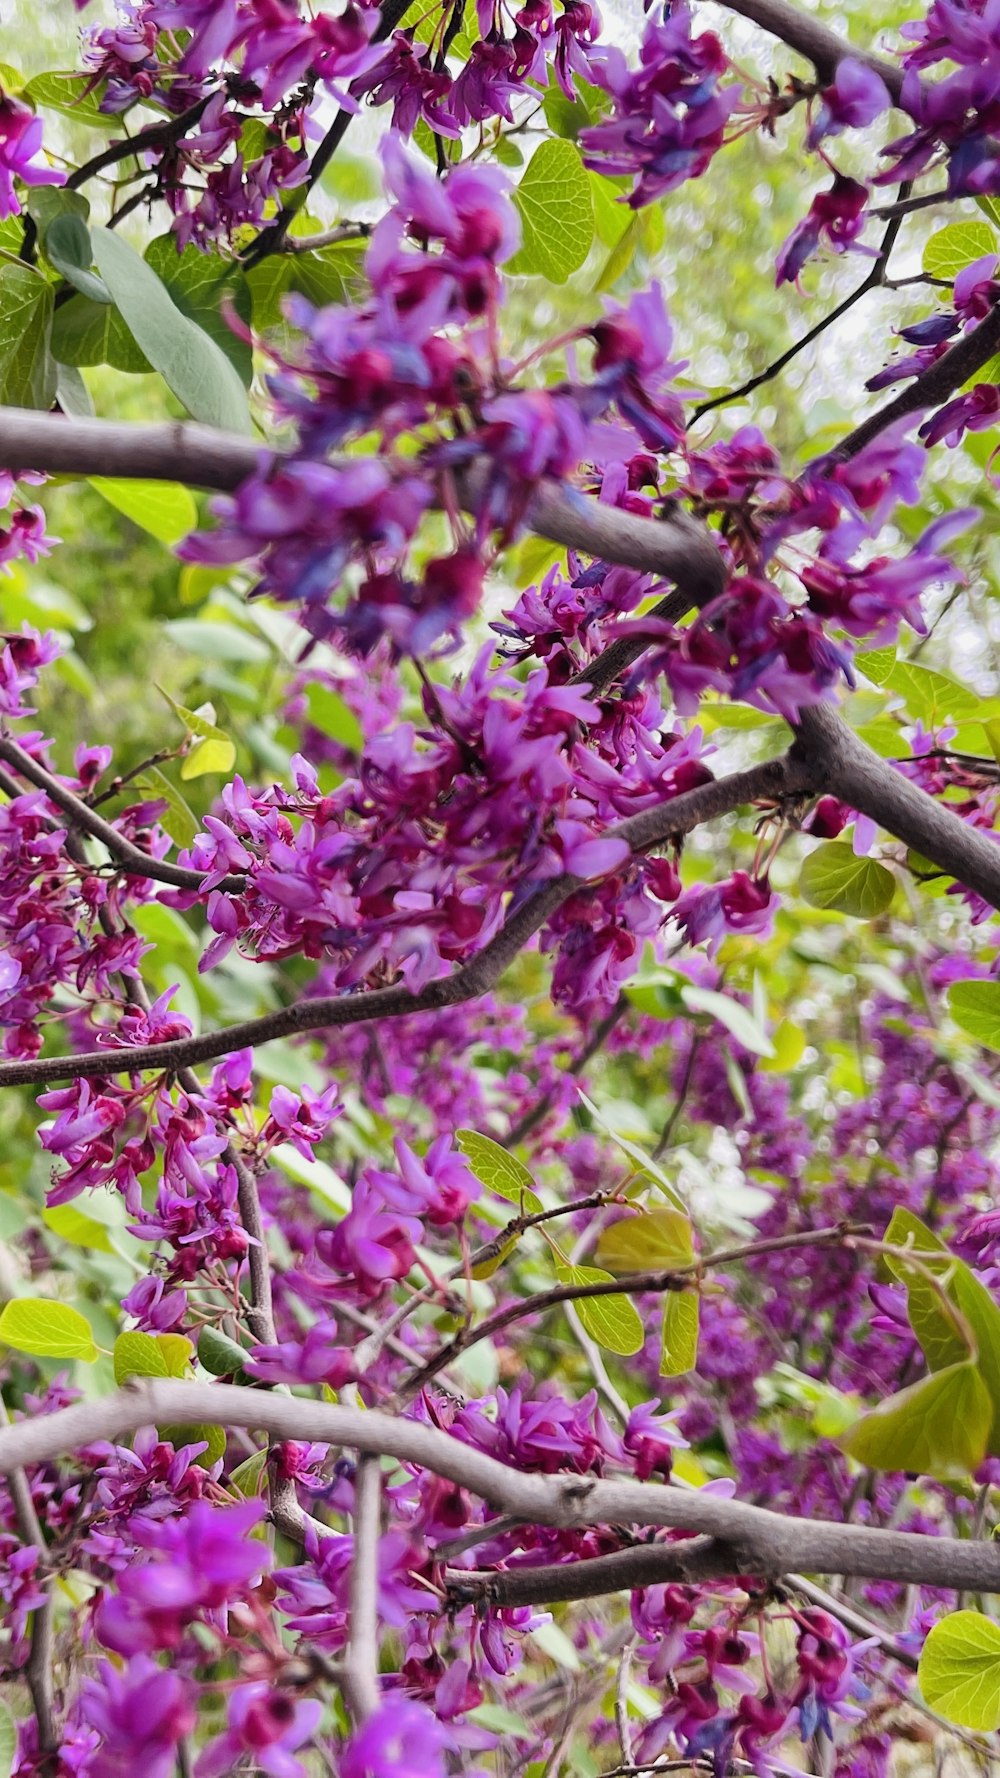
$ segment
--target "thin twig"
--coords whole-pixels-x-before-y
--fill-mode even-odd
[[[46,1573],[48,1562],[47,1546],[24,1469],[18,1465],[7,1472],[7,1482],[16,1521],[23,1544],[37,1552],[39,1577],[45,1587],[45,1600],[32,1613],[28,1660],[23,1670],[36,1720],[43,1773],[49,1770],[58,1742],[54,1720],[54,1698],[52,1668],[53,1646],[53,1599],[50,1580]],[[12,1427],[6,1405],[0,1395],[0,1428]]]
[[[378,1559],[382,1485],[380,1458],[369,1453],[360,1457],[355,1470],[352,1521],[353,1541],[350,1576],[350,1610],[348,1647],[344,1658],[341,1681],[345,1696],[356,1724],[361,1724],[378,1709],[380,1699],[378,1675]]]

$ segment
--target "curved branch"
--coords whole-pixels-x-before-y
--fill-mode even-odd
[[[130,841],[10,737],[0,734],[0,758],[23,778],[45,792],[51,802],[62,810],[72,827],[99,840],[125,874],[139,876],[173,886],[198,890],[204,882],[205,873],[164,860],[157,860]],[[247,884],[241,875],[231,875],[216,886],[231,893],[241,894]]]
[[[15,471],[29,469],[60,474],[174,481],[206,490],[233,492],[251,475],[284,456],[241,437],[192,423],[132,424],[46,414],[0,407],[0,467]],[[549,482],[540,487],[529,506],[525,524],[551,541],[676,582],[685,600],[672,615],[678,616],[718,595],[724,583],[724,568],[711,534],[680,507],[672,508],[658,521],[642,519],[577,492]],[[488,466],[482,461],[455,479],[462,500],[475,507],[487,481]]]
[[[682,1530],[727,1543],[733,1576],[767,1572],[774,1562],[782,1574],[793,1567],[811,1573],[836,1573],[954,1589],[1000,1591],[1000,1545],[795,1518],[698,1490],[686,1491],[664,1485],[566,1474],[542,1475],[511,1468],[434,1426],[386,1413],[276,1395],[243,1387],[154,1380],[0,1430],[0,1473],[48,1461],[103,1439],[117,1440],[155,1423],[241,1427],[285,1439],[346,1447],[426,1468],[528,1523],[563,1529],[603,1525],[661,1527]]]
[[[523,903],[482,951],[451,974],[415,993],[401,985],[358,993],[309,999],[218,1031],[158,1044],[103,1049],[72,1056],[9,1063],[0,1066],[0,1087],[159,1069],[175,1071],[247,1046],[314,1030],[344,1026],[461,1003],[486,993],[561,903],[586,885],[578,878],[566,874],[554,880]],[[691,831],[694,827],[760,799],[772,800],[805,795],[822,784],[811,762],[786,756],[705,784],[606,829],[604,837],[621,838],[637,853]]]
[[[840,62],[848,56],[877,72],[894,99],[899,100],[905,73],[900,66],[869,51],[855,47],[820,22],[815,16],[804,13],[786,0],[721,0],[727,9],[758,25],[812,62],[824,84],[832,81]]]

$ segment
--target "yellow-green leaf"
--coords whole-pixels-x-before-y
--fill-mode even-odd
[[[474,1175],[489,1189],[524,1212],[535,1214],[544,1209],[541,1200],[533,1189],[532,1176],[520,1162],[492,1139],[469,1129],[463,1129],[456,1132],[457,1145],[466,1158]]]
[[[33,1355],[62,1359],[78,1359],[90,1363],[95,1362],[99,1355],[89,1323],[79,1311],[68,1305],[41,1299],[23,1299],[9,1301],[0,1315],[0,1342],[16,1349]]]
[[[552,283],[562,283],[584,263],[593,241],[595,230],[593,203],[589,177],[576,146],[568,140],[550,137],[536,150],[513,196],[522,222],[522,247],[505,269],[515,275],[540,274]]]
[[[628,1296],[610,1295],[576,1299],[574,1306],[584,1329],[601,1347],[621,1355],[631,1355],[641,1350],[645,1337],[642,1321]],[[555,1270],[559,1283],[575,1286],[611,1282],[612,1274],[604,1269],[569,1265],[558,1265]]]
[[[44,1224],[58,1237],[72,1245],[91,1250],[112,1254],[115,1250],[105,1227],[95,1219],[80,1211],[73,1202],[44,1208],[42,1215]]]
[[[696,1291],[670,1291],[665,1295],[662,1324],[662,1341],[659,1374],[665,1377],[680,1376],[695,1369],[697,1358],[700,1317],[700,1299]]]
[[[596,1248],[596,1259],[611,1273],[667,1269],[688,1265],[693,1259],[692,1229],[689,1218],[673,1206],[663,1206],[618,1220],[602,1233]]]
[[[980,1465],[986,1453],[993,1415],[990,1396],[974,1362],[970,1359],[936,1372],[891,1397],[861,1419],[840,1438],[841,1447],[857,1461],[872,1468],[943,1478],[966,1477]]]
[[[198,521],[197,504],[189,490],[179,485],[154,481],[127,481],[123,479],[90,477],[91,485],[114,507],[138,526],[167,546],[174,545],[196,528]]]
[[[919,1662],[918,1681],[925,1703],[954,1723],[970,1730],[990,1732],[1000,1727],[1000,1626],[977,1611],[962,1610],[949,1615],[930,1628]]]
[[[969,220],[951,223],[937,231],[926,242],[923,255],[923,270],[930,276],[951,281],[966,266],[984,256],[998,251],[998,236],[988,223]]]
[[[120,1335],[115,1343],[113,1357],[116,1382],[120,1384],[129,1376],[168,1378],[182,1378],[189,1370],[194,1348],[190,1341],[183,1336],[174,1334],[152,1335],[139,1331],[129,1331]]]

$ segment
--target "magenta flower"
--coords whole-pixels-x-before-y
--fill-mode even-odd
[[[314,1735],[322,1716],[323,1706],[317,1699],[295,1700],[289,1693],[272,1689],[265,1681],[238,1686],[229,1699],[228,1729],[204,1749],[195,1766],[196,1778],[221,1778],[238,1767],[248,1755],[254,1768],[273,1778],[303,1778],[306,1769],[294,1752]]]
[[[824,137],[838,135],[848,128],[865,127],[892,105],[890,94],[878,73],[855,58],[847,55],[838,63],[835,81],[823,90],[806,137],[807,146],[814,150]]]
[[[397,1695],[385,1699],[378,1710],[349,1738],[340,1756],[340,1778],[444,1778],[445,1767],[443,1755],[451,1745],[451,1736],[441,1721],[424,1705]]]
[[[175,1770],[177,1744],[194,1729],[196,1718],[193,1686],[176,1672],[158,1667],[145,1653],[132,1655],[121,1670],[106,1661],[101,1663],[97,1678],[84,1680],[78,1706],[82,1721],[100,1736],[99,1746],[84,1768],[91,1778],[160,1778],[170,1778]]]
[[[32,164],[42,148],[43,123],[28,107],[0,89],[0,220],[20,213],[21,205],[14,188],[15,179],[26,185],[63,185],[66,175],[60,171]]]

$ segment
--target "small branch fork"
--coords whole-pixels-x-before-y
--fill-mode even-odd
[[[689,1492],[665,1485],[571,1475],[541,1475],[510,1468],[438,1428],[392,1414],[282,1396],[243,1387],[154,1380],[0,1430],[0,1475],[48,1461],[103,1439],[120,1440],[153,1423],[212,1424],[252,1430],[283,1440],[320,1443],[422,1467],[457,1484],[503,1513],[531,1524],[567,1529],[614,1525],[682,1531],[708,1541],[689,1551],[689,1560],[728,1577],[786,1575],[791,1567],[810,1573],[886,1579],[906,1584],[1000,1592],[1000,1547],[977,1542],[795,1518],[698,1490]],[[563,1586],[586,1565],[560,1566],[552,1585]],[[482,1579],[457,1570],[455,1583],[482,1591]],[[366,1540],[374,1536],[377,1515],[364,1522]],[[640,1559],[629,1551],[621,1554],[634,1564]]]

